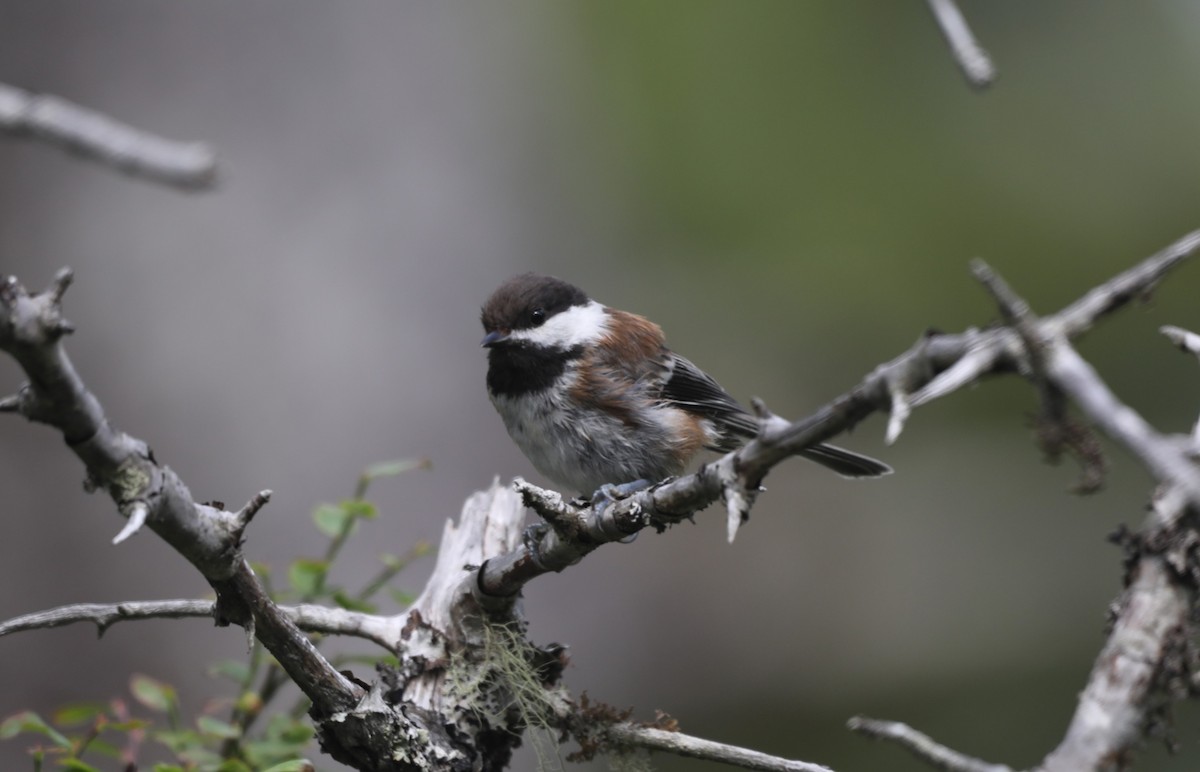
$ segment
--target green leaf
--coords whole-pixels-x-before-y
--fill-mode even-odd
[[[25,711],[9,717],[0,723],[0,739],[10,739],[25,731],[43,732],[48,727],[42,719],[35,713],[31,711]]]
[[[153,772],[185,772],[184,768],[180,766],[171,764],[159,763],[153,767]]]
[[[36,733],[47,737],[58,746],[69,750],[73,748],[70,740],[45,722],[37,713],[30,711],[23,711],[0,722],[0,739],[9,739],[21,733]]]
[[[298,725],[307,727],[311,727],[307,722],[292,717],[285,713],[278,713],[271,716],[268,720],[268,725],[263,733],[263,737],[273,740],[277,740],[287,734]]]
[[[397,573],[405,568],[412,562],[431,553],[433,548],[428,541],[419,541],[410,549],[406,555],[400,556],[390,553],[381,554],[379,558],[382,564],[390,571]]]
[[[354,498],[358,500],[364,499],[371,483],[377,478],[392,476],[416,469],[426,469],[431,468],[431,462],[427,459],[405,459],[373,464],[363,471],[359,476],[356,487]]]
[[[285,727],[279,736],[283,741],[300,746],[306,745],[312,738],[314,734],[314,730],[311,724],[303,721],[295,721],[292,725]]]
[[[389,588],[389,593],[394,601],[401,606],[409,606],[414,602],[415,596],[411,593],[393,588]]]
[[[120,722],[109,722],[104,725],[104,729],[119,732],[127,732],[138,729],[144,729],[151,726],[152,722],[142,719],[131,719]]]
[[[389,654],[349,654],[336,657],[334,661],[339,668],[344,665],[357,664],[369,666],[373,668],[377,665],[381,664],[395,668],[399,668],[399,661],[396,656]]]
[[[306,596],[313,595],[319,591],[324,581],[329,564],[325,561],[307,558],[303,558],[293,562],[289,568],[289,580],[294,591]]]
[[[241,748],[246,759],[256,766],[265,766],[277,763],[282,760],[292,759],[298,756],[302,746],[297,744],[275,740],[259,740],[242,743]]]
[[[235,708],[238,710],[248,714],[256,714],[263,708],[264,703],[260,694],[254,691],[244,691],[235,702]]]
[[[112,758],[120,758],[125,749],[114,744],[101,739],[94,739],[86,745],[86,753],[97,753]]]
[[[249,665],[245,661],[237,660],[221,660],[214,663],[209,667],[208,671],[209,677],[225,677],[237,683],[243,683],[248,679],[250,671]]]
[[[305,748],[309,745],[314,733],[311,723],[305,720],[295,719],[283,713],[272,716],[263,734],[263,739],[242,744],[245,759],[258,769],[302,756]]]
[[[130,690],[136,700],[147,708],[160,712],[168,712],[174,709],[178,701],[177,693],[173,687],[165,683],[141,674],[136,674],[131,677]]]
[[[319,530],[328,537],[335,538],[341,535],[345,529],[349,527],[352,516],[344,507],[331,504],[321,504],[313,511],[313,520]]]
[[[242,744],[242,749],[246,759],[257,769],[296,759],[301,755],[307,743],[290,743],[278,741],[265,740]]]
[[[188,729],[181,730],[162,730],[154,732],[153,739],[162,744],[176,754],[180,754],[189,749],[203,746],[204,740],[198,732]]]
[[[368,613],[375,613],[377,609],[373,604],[348,596],[344,591],[339,590],[333,593],[333,598],[336,603],[344,609]]]
[[[105,715],[106,707],[103,703],[85,702],[72,704],[59,708],[53,715],[53,723],[59,727],[75,726],[91,722],[98,716]]]
[[[314,772],[315,768],[311,762],[306,759],[295,759],[275,765],[262,772]]]
[[[342,501],[341,506],[349,517],[357,519],[376,519],[378,515],[378,510],[374,504],[366,500],[359,499]]]
[[[252,768],[242,761],[237,759],[227,759],[215,768],[215,772],[255,772]]]
[[[240,737],[241,731],[238,727],[210,716],[201,716],[197,718],[197,725],[202,733],[222,739],[230,739]]]
[[[99,769],[76,758],[67,758],[59,762],[63,768],[77,772],[100,772]]]
[[[219,754],[202,747],[197,746],[185,749],[176,753],[181,760],[194,765],[217,766],[223,761]]]
[[[420,459],[403,459],[377,463],[371,465],[363,472],[362,477],[368,481],[384,477],[388,477],[419,469],[429,469],[433,466],[429,459],[422,458]]]

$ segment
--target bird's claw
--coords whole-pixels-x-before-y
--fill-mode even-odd
[[[652,483],[648,480],[641,479],[621,484],[604,483],[592,496],[591,503],[597,515],[602,517],[607,507],[616,502],[626,498],[644,489],[651,487]],[[635,540],[638,534],[635,532],[620,539],[619,541],[626,544],[631,543]]]
[[[522,542],[532,557],[535,563],[541,565],[540,549],[542,540],[545,535],[550,529],[548,524],[544,522],[537,522],[526,527],[523,532],[522,538]]]
[[[593,507],[602,510],[612,503],[625,499],[638,492],[651,487],[651,481],[642,479],[622,484],[604,483],[593,495],[591,501]]]

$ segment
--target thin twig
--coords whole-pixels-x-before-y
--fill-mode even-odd
[[[736,746],[695,737],[681,732],[671,731],[629,723],[620,723],[609,727],[606,734],[610,740],[622,745],[654,751],[667,752],[678,756],[722,763],[750,770],[758,770],[762,772],[833,772],[829,767],[814,763],[788,759]]]
[[[986,762],[960,753],[938,743],[928,736],[900,722],[879,720],[863,717],[854,717],[846,724],[850,730],[878,739],[895,742],[911,752],[916,757],[948,772],[1012,772],[1011,767]]]
[[[1048,374],[1059,388],[1068,395],[1101,430],[1131,450],[1157,480],[1179,488],[1189,499],[1192,507],[1200,511],[1200,472],[1192,461],[1184,445],[1172,441],[1152,428],[1136,411],[1121,402],[1092,368],[1064,338],[1053,341],[1047,361]]]
[[[130,126],[103,114],[50,95],[35,95],[6,84],[0,84],[0,129],[14,135],[28,135],[59,146],[73,153],[87,157],[132,176],[157,182],[180,189],[193,191],[213,188],[217,176],[216,158],[211,148],[203,143],[184,143],[166,139]]]
[[[131,601],[108,604],[73,604],[23,615],[0,622],[0,637],[21,632],[53,628],[78,623],[93,623],[101,635],[117,622],[167,618],[213,618],[216,609],[214,601],[178,599],[155,601]],[[307,632],[354,637],[370,640],[391,651],[395,651],[400,629],[393,619],[339,608],[331,608],[315,604],[299,604],[279,607],[299,628]]]
[[[426,541],[420,541],[407,551],[402,557],[389,557],[382,568],[374,577],[364,584],[363,588],[355,595],[355,599],[366,602],[370,600],[394,578],[413,562],[419,558],[429,554],[433,549],[431,544]]]
[[[1160,327],[1160,332],[1181,349],[1200,357],[1200,335],[1175,326],[1167,325]],[[1194,424],[1192,435],[1193,452],[1200,447],[1200,419]]]
[[[235,521],[239,530],[244,531],[248,526],[255,516],[270,500],[274,492],[269,489],[264,489],[257,494],[240,510],[235,515]]]
[[[1091,290],[1053,317],[1059,332],[1070,339],[1074,339],[1094,326],[1098,320],[1124,307],[1130,302],[1148,297],[1167,274],[1193,255],[1200,247],[1200,229],[1187,234],[1157,253]]]
[[[990,57],[974,37],[963,15],[953,0],[928,0],[928,4],[951,49],[953,55],[960,69],[972,87],[978,89],[986,88],[995,80],[996,71]]]
[[[1106,465],[1099,445],[1090,429],[1069,419],[1067,397],[1047,373],[1048,349],[1053,345],[1047,335],[1048,325],[1044,325],[1025,300],[1014,291],[1003,278],[982,260],[972,262],[972,271],[996,301],[1006,324],[1010,326],[1020,340],[1021,347],[1017,357],[1027,376],[1038,392],[1041,411],[1036,421],[1036,435],[1038,444],[1051,462],[1056,462],[1064,452],[1070,452],[1079,462],[1082,472],[1080,479],[1073,489],[1076,493],[1093,493],[1101,488],[1105,477]]]
[[[118,622],[149,619],[213,617],[214,602],[210,600],[165,600],[161,601],[138,601],[109,604],[74,604],[40,611],[15,617],[0,623],[0,637],[21,632],[53,628],[83,622],[95,623],[100,635],[104,634],[110,626]]]
[[[136,501],[127,506],[128,515],[126,523],[112,541],[114,545],[120,544],[128,538],[139,531],[145,523],[149,513],[149,508],[145,502]]]

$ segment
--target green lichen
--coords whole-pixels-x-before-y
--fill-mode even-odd
[[[532,663],[535,650],[525,638],[519,624],[497,624],[485,622],[482,626],[482,646],[452,653],[447,670],[447,689],[462,704],[474,704],[476,716],[493,728],[511,732],[526,733],[536,756],[538,770],[562,770],[563,764],[557,749],[557,731],[554,716],[554,701]]]
[[[151,477],[142,460],[135,457],[130,457],[108,478],[106,486],[114,500],[120,504],[144,498],[151,481]]]

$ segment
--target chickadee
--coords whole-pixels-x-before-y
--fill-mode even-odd
[[[552,277],[528,273],[511,278],[497,289],[482,307],[483,346],[488,348],[487,392],[513,440],[537,470],[555,483],[588,496],[607,485],[641,481],[643,486],[679,474],[702,447],[726,453],[757,434],[760,423],[710,377],[689,360],[667,349],[661,327],[638,315],[606,307],[571,284]],[[817,444],[799,453],[847,477],[879,477],[893,471],[884,462],[830,445]]]

